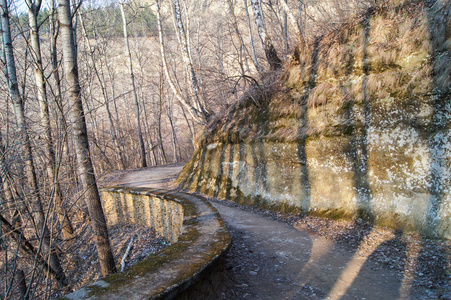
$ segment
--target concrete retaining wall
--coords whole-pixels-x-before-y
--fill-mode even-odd
[[[427,151],[422,148],[427,141],[422,143],[420,139],[411,138],[408,145],[403,144],[387,131],[392,142],[390,150],[383,148],[385,144],[379,141],[372,134],[368,137],[373,141],[364,152],[362,145],[347,137],[334,137],[311,139],[304,146],[297,143],[267,143],[263,142],[232,144],[210,144],[199,150],[195,157],[182,171],[178,181],[182,188],[244,204],[295,214],[302,212],[333,218],[361,218],[368,219],[377,224],[405,230],[419,231],[428,235],[451,239],[451,217],[450,160],[451,139],[450,130],[447,138],[442,139],[440,151],[433,150]],[[441,193],[434,193],[435,189],[440,189]],[[364,160],[360,154],[367,153]],[[299,152],[305,153],[302,160]]]
[[[182,294],[182,298],[195,298],[202,299],[212,297],[214,290],[210,285],[199,282],[204,278],[215,272],[214,277],[218,276],[216,269],[221,267],[223,258],[230,245],[231,239],[228,231],[216,209],[204,197],[164,190],[142,189],[107,188],[102,191],[105,214],[109,225],[135,223],[154,227],[161,234],[172,241],[172,245],[164,250],[150,256],[132,267],[124,273],[113,274],[107,277],[62,298],[63,299],[125,299],[129,300],[138,299],[172,299]]]
[[[170,199],[166,199],[160,195],[155,195],[150,192],[138,192],[131,190],[127,192],[121,189],[110,188],[102,190],[103,206],[107,221],[108,226],[112,226],[120,224],[136,224],[148,226],[153,228],[161,235],[173,243],[177,241],[179,235],[181,234],[183,225],[183,207],[179,202]]]

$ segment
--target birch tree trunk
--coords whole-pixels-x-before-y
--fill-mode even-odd
[[[245,70],[244,65],[248,65],[247,60],[247,55],[241,55],[244,54],[241,52],[246,52],[247,50],[244,43],[242,36],[239,29],[237,20],[233,5],[232,0],[227,0],[230,15],[231,15],[233,27],[234,27],[235,33],[240,43],[240,49],[239,62],[243,77],[245,74]],[[244,62],[243,60],[243,56],[244,56]]]
[[[152,137],[152,133],[150,129],[149,122],[148,123],[149,118],[147,113],[146,102],[143,102],[144,122],[145,130],[147,134],[148,138],[149,147],[148,148],[152,155],[150,156],[151,164],[154,165],[158,165],[158,162],[157,157],[155,152],[155,148]],[[154,97],[154,95],[151,96]],[[152,159],[153,156],[153,161]]]
[[[173,119],[172,102],[168,94],[167,105],[167,114],[170,125],[171,131],[172,142],[173,152],[173,156],[174,162],[178,163],[179,162],[179,158],[177,155],[179,151],[177,143],[177,140],[175,128]]]
[[[189,45],[184,25],[182,19],[181,12],[178,0],[173,0],[173,10],[176,23],[176,29],[181,40],[179,40],[182,56],[186,69],[189,74],[191,83],[192,90],[194,95],[194,102],[196,107],[203,115],[203,119],[207,122],[211,114],[207,109],[205,103],[201,97],[199,97],[199,88],[198,81],[196,75],[190,56]]]
[[[124,2],[120,1],[119,3],[123,24],[123,28],[125,47],[125,51],[128,61],[129,72],[130,78],[132,85],[132,91],[134,100],[135,110],[135,121],[137,132],[140,150],[141,158],[140,167],[144,168],[147,167],[145,147],[142,132],[140,121],[140,111],[138,98],[135,85],[135,81],[134,77],[132,60],[131,55],[129,44],[126,18],[124,8]]]
[[[9,18],[8,5],[6,0],[0,0],[1,12],[1,19],[3,32],[2,39],[5,56],[10,96],[13,101],[14,110],[16,118],[17,128],[20,138],[23,144],[22,148],[28,187],[31,193],[32,208],[36,231],[39,240],[42,238],[42,242],[44,253],[44,257],[49,256],[49,262],[50,266],[55,273],[57,279],[62,285],[66,285],[66,278],[57,255],[51,246],[51,240],[47,225],[40,195],[39,194],[35,168],[29,136],[27,131],[27,127],[22,99],[19,92],[16,71],[15,59],[13,51],[10,24]]]
[[[167,159],[164,148],[162,134],[161,122],[162,114],[162,104],[161,97],[159,103],[160,111],[157,117],[157,132],[159,147],[161,155],[162,162],[163,164],[167,164]]]
[[[59,71],[57,51],[57,38],[59,29],[56,17],[56,11],[55,0],[51,0],[50,27],[50,43],[51,53],[52,73],[56,86],[54,93],[54,98],[60,114],[58,121],[59,126],[60,130],[59,136],[62,141],[63,145],[63,151],[66,158],[68,162],[70,180],[72,180],[78,184],[78,179],[75,168],[74,164],[75,164],[74,160],[70,154],[70,149],[69,144],[71,140],[68,134],[69,130],[67,123],[64,107],[62,99],[62,94],[61,81]]]
[[[60,185],[55,170],[55,155],[53,139],[51,133],[50,119],[46,89],[42,63],[40,42],[39,35],[39,30],[37,20],[41,5],[41,0],[32,1],[30,0],[26,0],[28,8],[28,18],[30,29],[30,40],[36,85],[38,102],[39,102],[40,110],[41,125],[43,129],[44,152],[46,157],[46,169],[49,180],[54,187],[54,197],[56,205],[57,205],[58,217],[62,227],[63,236],[66,238],[70,238],[73,233],[73,228],[70,220],[64,207],[64,203]]]
[[[286,0],[280,0],[279,2],[283,9],[290,22],[292,27],[294,28],[296,35],[300,42],[302,47],[304,44],[304,39],[302,33],[302,31],[300,25],[296,20],[296,19],[288,6]]]
[[[270,66],[271,70],[277,70],[281,68],[282,62],[278,56],[269,36],[268,36],[266,32],[266,28],[264,20],[264,17],[261,4],[261,0],[251,0],[251,4],[253,9],[255,21],[257,26],[259,36],[263,44],[266,58]]]
[[[250,20],[249,12],[247,2],[247,0],[243,0],[244,2],[244,6],[246,14],[247,21],[249,34],[249,40],[251,48],[253,60],[255,66],[257,71],[260,72],[263,70],[261,66],[258,61],[252,35],[252,30]]]
[[[76,56],[74,38],[69,0],[59,0],[58,11],[62,42],[64,72],[68,82],[68,89],[70,106],[71,108],[69,112],[71,121],[79,175],[85,192],[84,196],[87,204],[94,233],[101,270],[103,276],[116,272],[114,258],[111,250],[106,222],[103,212],[94,172],[90,155],[86,124],[85,117],[81,100],[77,61]]]
[[[0,207],[5,210],[13,211],[15,206],[16,206],[11,189],[9,185],[10,176],[9,173],[10,165],[8,165],[5,159],[6,152],[6,148],[4,144],[3,145],[2,127],[0,122],[0,175],[1,173],[0,180]],[[0,28],[1,30],[1,25]]]
[[[285,11],[283,11],[283,28],[282,33],[283,31],[284,45],[284,54],[287,55],[289,47],[288,36],[288,25],[287,12]],[[288,0],[281,0],[278,2],[283,2],[286,6],[286,2],[284,2]]]
[[[157,10],[157,23],[159,35],[160,47],[160,51],[163,67],[164,72],[166,76],[168,82],[179,103],[183,105],[188,111],[192,118],[197,122],[202,124],[206,121],[203,117],[202,113],[186,99],[183,96],[181,92],[177,87],[171,77],[169,71],[165,52],[164,47],[163,33],[161,21],[160,4],[160,0],[156,0]]]
[[[163,85],[163,77],[161,73],[160,72],[160,77],[158,89],[158,103],[157,124],[157,134],[160,152],[161,152],[161,156],[163,164],[167,164],[167,159],[164,148],[162,135],[162,131],[161,120],[163,112],[163,92],[164,94]]]
[[[191,126],[190,121],[187,117],[187,116],[183,107],[182,105],[181,107],[182,113],[187,124],[191,137],[191,143],[194,148],[195,148],[195,137],[196,135],[193,129],[193,126]]]

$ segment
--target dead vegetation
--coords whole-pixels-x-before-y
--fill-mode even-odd
[[[357,132],[364,126],[363,105],[368,98],[374,115],[384,116],[399,107],[407,111],[431,106],[431,102],[448,100],[451,84],[450,2],[445,0],[427,1],[388,0],[384,1],[335,1],[333,6],[324,1],[318,1],[318,8],[308,3],[298,12],[306,43],[285,63],[283,71],[269,73],[259,72],[251,68],[250,49],[236,46],[226,25],[229,20],[226,14],[222,14],[220,3],[212,1],[212,7],[202,7],[195,1],[188,1],[186,12],[191,18],[194,65],[200,81],[199,93],[216,112],[228,107],[226,111],[213,117],[199,141],[201,147],[212,142],[237,143],[264,140],[276,142],[295,142],[316,135],[345,135]],[[86,108],[91,150],[96,172],[103,173],[116,167],[117,163],[110,132],[116,128],[120,145],[119,154],[124,156],[126,167],[137,166],[135,128],[131,123],[128,86],[120,80],[126,70],[118,38],[107,36],[91,37],[95,51],[87,51],[83,42],[79,44],[84,104]],[[6,89],[7,83],[3,78],[1,83],[3,95],[1,132],[5,138],[1,142],[2,178],[5,182],[11,178],[12,188],[2,184],[2,192],[12,191],[16,208],[9,208],[12,202],[2,201],[1,213],[15,221],[20,213],[23,223],[16,226],[24,231],[35,248],[39,248],[39,238],[33,230],[32,209],[26,205],[34,192],[45,195],[44,205],[51,234],[59,252],[65,247],[60,241],[60,228],[54,214],[56,209],[53,202],[54,183],[45,176],[46,158],[43,153],[40,120],[34,100],[34,89],[25,85],[32,79],[27,63],[25,38],[16,38],[15,46],[20,62],[20,76],[32,143],[33,155],[37,162],[37,176],[39,180],[39,191],[30,191],[24,175],[24,160],[19,154],[22,143],[15,130],[14,116]],[[146,139],[147,159],[154,165],[188,159],[193,149],[191,141],[198,127],[185,115],[185,111],[176,107],[171,93],[165,84],[158,61],[161,57],[149,55],[156,53],[155,38],[136,36],[133,40],[133,61],[139,69],[137,77],[139,95],[144,116],[143,123]],[[65,121],[68,105],[65,101],[58,103],[61,95],[65,99],[67,87],[63,85],[63,95],[56,94],[59,88],[49,77],[59,71],[46,70],[48,76],[52,134],[56,138],[57,170],[71,218],[84,220],[86,209],[80,200],[84,193],[78,185],[73,147]],[[188,87],[183,79],[188,75],[176,67],[181,58],[177,51],[177,37],[166,23],[167,52],[172,57],[171,70],[189,99]],[[276,50],[286,56],[285,42],[277,28],[284,28],[280,17],[284,14],[269,2],[267,7]],[[99,94],[101,84],[92,75],[95,63],[99,68],[114,111],[111,130],[105,124],[105,106]],[[43,267],[36,264],[35,272],[43,291],[35,294],[44,297],[50,294],[50,280]],[[414,126],[429,126],[432,118],[428,115],[415,120],[403,120],[402,109],[392,115],[394,122],[407,122]],[[18,282],[13,280],[17,264],[8,265],[12,257],[3,257],[11,285],[18,288]],[[16,255],[19,248],[8,245],[7,234],[1,236],[2,249],[10,249],[4,255]],[[248,28],[242,11],[238,30],[245,32]],[[353,10],[364,13],[351,19],[343,18]],[[262,49],[257,47],[257,59],[264,62]],[[96,27],[96,16],[92,13],[89,26]],[[35,264],[36,260],[26,258],[23,266]],[[253,24],[242,40],[252,37]],[[50,54],[43,58],[45,65],[51,65]],[[297,43],[299,37],[292,37],[292,44]],[[28,281],[31,276],[29,271],[24,271]],[[50,37],[44,36],[45,47]],[[314,117],[318,122],[306,122]],[[91,54],[92,64],[87,63]]]
[[[58,252],[62,258],[62,266],[66,272],[66,276],[71,279],[66,287],[61,286],[42,269],[38,279],[30,286],[30,299],[55,299],[63,295],[87,285],[94,283],[101,276],[93,233],[91,229],[89,223],[83,222],[78,224],[75,233],[76,238],[59,242]],[[132,238],[132,247],[124,262],[127,269],[150,255],[163,249],[169,245],[168,241],[160,236],[152,229],[144,226],[132,225],[117,225],[109,229],[111,243],[115,260],[117,262],[119,270],[127,248]],[[32,258],[17,262],[14,256],[16,249],[13,247],[1,248],[0,258],[2,262],[0,270],[0,281],[6,283],[9,281],[9,276],[5,272],[10,272],[15,268],[19,268],[24,271],[24,274],[27,278],[34,268],[33,266],[34,262]],[[8,296],[18,300],[20,291],[13,289],[14,292]],[[20,283],[16,280],[12,284],[17,285]],[[9,244],[5,242],[2,247]],[[8,245],[15,245],[12,242]]]
[[[207,143],[220,142],[240,143],[263,139],[268,141],[287,142],[294,142],[305,136],[300,133],[300,120],[303,112],[307,112],[307,118],[314,118],[315,122],[309,123],[307,128],[301,128],[307,136],[324,135],[341,135],[360,130],[363,125],[362,108],[365,100],[371,103],[374,122],[384,118],[383,114],[390,109],[402,108],[408,111],[413,109],[414,103],[420,102],[432,106],[431,94],[437,91],[449,93],[450,80],[450,45],[444,39],[443,35],[446,31],[443,26],[434,26],[450,9],[450,5],[439,1],[431,8],[427,7],[424,1],[386,1],[370,9],[360,17],[343,24],[337,29],[319,38],[316,48],[314,43],[296,54],[291,60],[285,64],[285,68],[278,78],[271,80],[262,79],[262,84],[254,86],[250,92],[244,94],[239,102],[220,115],[208,125],[207,130],[200,139]],[[312,61],[314,51],[318,51],[317,59]],[[349,132],[350,125],[355,128]],[[439,46],[437,39],[443,42]]]

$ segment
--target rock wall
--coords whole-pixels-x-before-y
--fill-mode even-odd
[[[180,174],[178,180],[180,187],[243,203],[294,213],[309,213],[336,218],[363,218],[381,225],[408,230],[416,230],[432,236],[451,238],[451,23],[451,6],[449,1],[438,1],[428,8],[412,1],[402,1],[399,7],[369,13],[337,34],[317,39],[308,52],[287,65],[285,73],[277,80],[269,80],[253,91],[240,102],[210,124],[199,141],[199,147],[193,158]]]
[[[184,171],[192,174],[180,182],[183,188],[242,203],[290,213],[308,212],[313,214],[335,218],[347,217],[352,218],[358,216],[384,226],[389,226],[406,230],[419,230],[428,234],[451,238],[450,154],[451,144],[451,136],[448,132],[447,141],[441,150],[444,155],[433,157],[437,150],[428,148],[427,141],[421,141],[413,136],[406,140],[397,138],[400,130],[393,130],[382,133],[387,137],[381,141],[375,132],[374,142],[369,143],[367,168],[361,159],[362,147],[350,138],[322,138],[308,141],[305,146],[293,143],[269,143],[259,142],[248,144],[211,144],[197,153],[198,160]],[[306,165],[300,163],[299,152],[306,153]],[[441,193],[434,195],[431,190],[441,188]],[[436,183],[431,182],[435,175]],[[439,176],[432,173],[441,172]],[[373,134],[368,137],[373,140]]]

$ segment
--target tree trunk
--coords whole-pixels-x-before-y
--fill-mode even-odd
[[[17,279],[20,296],[19,297],[20,300],[28,300],[27,287],[26,282],[25,275],[22,269],[18,269],[17,272]]]
[[[102,79],[101,78],[98,70],[93,56],[94,52],[91,46],[86,30],[82,17],[81,13],[78,13],[79,20],[83,35],[85,39],[85,42],[88,48],[89,54],[94,72],[100,86],[107,114],[109,126],[110,126],[110,132],[113,144],[113,147],[115,151],[117,164],[118,168],[123,170],[125,169],[125,165],[121,149],[120,150],[118,139],[116,133],[115,127],[113,121],[106,89]]]
[[[3,145],[3,140],[2,123],[0,123],[0,175],[1,173],[0,180],[0,191],[4,194],[3,196],[5,201],[0,203],[3,208],[14,205],[14,202],[11,190],[10,189],[8,180],[9,174],[9,166],[6,162],[5,158],[6,152],[6,148],[4,144]],[[9,80],[8,74],[6,66],[6,58],[3,43],[3,35],[0,35],[2,41],[1,45],[2,47],[1,51],[1,55],[2,59],[1,60],[6,82],[10,81]],[[0,21],[0,32],[3,32],[1,19]],[[7,106],[9,101],[6,98]],[[6,113],[8,116],[8,108]],[[9,123],[7,119],[7,124]]]
[[[191,137],[191,143],[194,148],[195,148],[195,133],[193,128],[192,127],[194,126],[191,126],[190,121],[187,117],[187,116],[183,107],[182,105],[181,107],[182,113],[187,124]]]
[[[0,207],[5,211],[13,211],[14,209],[15,203],[11,189],[9,185],[9,175],[10,165],[6,162],[5,158],[6,152],[6,148],[4,144],[3,145],[2,127],[0,122],[0,175],[1,173],[0,180],[0,191],[3,195],[0,194],[0,199],[5,200],[0,202]],[[1,30],[1,25],[0,28]]]
[[[124,2],[120,1],[119,3],[123,24],[123,29],[125,45],[125,51],[128,61],[129,73],[132,85],[132,91],[134,99],[135,111],[135,120],[138,137],[139,144],[141,157],[140,167],[147,167],[145,148],[141,127],[140,120],[140,114],[139,103],[137,94],[135,84],[133,69],[131,54],[129,44],[126,19],[124,8]]]
[[[167,160],[166,155],[164,150],[162,134],[161,121],[162,116],[163,112],[163,77],[161,73],[160,76],[159,84],[158,99],[158,104],[157,125],[157,133],[159,145],[160,150],[163,164],[167,164]]]
[[[253,41],[251,25],[250,20],[249,12],[247,4],[247,0],[243,0],[244,2],[244,6],[246,14],[248,27],[249,31],[249,37],[253,60],[255,66],[257,71],[260,72],[263,70],[259,63],[258,64],[258,59],[257,59],[255,47]]]
[[[149,151],[150,151],[152,155],[150,158],[153,165],[158,165],[158,162],[157,157],[155,151],[155,147],[152,138],[152,134],[150,129],[149,122],[148,123],[149,118],[147,114],[146,103],[147,102],[143,102],[144,122],[145,129],[148,136],[149,146]],[[155,95],[152,95],[152,100],[154,96]],[[152,160],[152,156],[153,158],[153,163]]]
[[[179,161],[179,159],[177,155],[178,151],[177,140],[173,119],[172,105],[172,101],[169,99],[169,95],[168,94],[167,110],[167,114],[171,129],[171,133],[173,150],[173,154],[174,162],[178,163]]]
[[[283,30],[284,48],[284,54],[287,55],[288,53],[289,46],[288,37],[288,24],[287,13],[285,10],[283,13]],[[278,2],[282,2],[286,7],[286,1],[288,0],[281,0]]]
[[[288,0],[280,0],[279,2],[283,9],[285,14],[284,21],[286,25],[286,18],[288,17],[292,27],[294,28],[296,35],[300,42],[302,47],[304,44],[304,39],[302,33],[302,31],[300,25],[296,20],[296,19],[289,8],[286,1]],[[299,6],[300,8],[302,7],[300,6]]]
[[[38,263],[42,265],[44,270],[48,270],[49,273],[56,277],[58,276],[53,269],[51,265],[48,264],[48,260],[39,253],[39,249],[36,249],[31,242],[24,237],[24,233],[21,229],[16,227],[12,224],[0,213],[0,222],[3,230],[3,234],[8,235],[16,242],[18,246],[18,250],[23,254],[28,257],[29,261],[37,260]],[[34,281],[31,277],[30,282]]]
[[[3,32],[3,39],[2,39],[4,50],[8,75],[9,91],[13,102],[17,125],[17,129],[21,140],[23,144],[23,159],[25,163],[25,169],[28,187],[32,196],[33,217],[35,222],[36,232],[39,239],[42,238],[44,255],[49,255],[49,260],[50,266],[55,273],[57,279],[62,285],[66,285],[66,278],[62,268],[58,257],[51,247],[50,235],[48,230],[40,196],[39,194],[34,161],[33,159],[31,145],[27,129],[23,104],[19,91],[16,73],[16,68],[12,44],[8,7],[6,0],[0,0],[0,5],[2,9],[1,19]]]
[[[204,124],[206,121],[203,116],[201,112],[186,99],[183,96],[180,91],[176,86],[170,75],[166,58],[166,54],[164,49],[163,32],[161,23],[160,4],[160,0],[156,0],[157,10],[157,22],[159,35],[160,47],[160,51],[163,67],[163,69],[169,84],[173,92],[180,103],[187,108],[188,111],[194,120],[199,123]]]
[[[199,87],[198,82],[194,68],[191,61],[188,40],[186,35],[185,28],[183,23],[179,4],[179,0],[173,0],[173,10],[175,18],[176,24],[176,29],[180,38],[179,40],[182,56],[186,69],[190,76],[192,90],[194,95],[194,102],[197,109],[202,112],[204,120],[207,121],[211,115],[209,111],[208,111],[204,102],[199,96]]]
[[[70,154],[70,150],[69,143],[71,138],[68,134],[69,130],[67,123],[64,107],[62,100],[62,94],[61,81],[59,72],[57,52],[57,46],[58,26],[56,18],[56,11],[55,0],[51,0],[50,28],[50,42],[51,52],[52,74],[54,78],[56,86],[56,90],[54,95],[56,104],[58,108],[60,115],[58,122],[60,130],[60,138],[62,139],[63,147],[63,152],[66,158],[68,163],[69,173],[69,181],[72,180],[78,184],[78,179],[75,168],[74,164],[74,160]]]
[[[244,65],[247,65],[247,56],[243,54],[243,51],[246,52],[246,48],[241,34],[239,30],[238,24],[233,5],[232,0],[227,0],[230,15],[231,15],[233,27],[236,35],[240,43],[240,49],[239,62],[241,70],[243,77],[245,74],[245,70]],[[243,57],[244,55],[244,60],[243,62]]]
[[[26,0],[29,9],[28,14],[28,18],[30,29],[30,42],[32,49],[32,53],[35,77],[37,93],[37,96],[40,108],[41,125],[43,129],[44,152],[46,157],[46,169],[49,180],[54,187],[54,197],[56,205],[57,205],[58,217],[62,227],[63,236],[66,238],[70,238],[73,233],[73,228],[70,220],[64,207],[64,203],[60,185],[55,170],[55,155],[53,139],[51,133],[50,118],[49,113],[48,102],[43,71],[39,35],[39,30],[37,20],[41,5],[41,0],[34,1]]]
[[[269,36],[267,35],[261,3],[261,0],[251,0],[251,4],[253,9],[255,21],[257,26],[259,36],[263,44],[266,58],[270,66],[271,70],[277,70],[281,68],[282,62],[278,56]]]
[[[62,40],[63,60],[63,65],[68,84],[69,100],[71,109],[69,113],[72,125],[72,131],[74,138],[74,144],[76,153],[79,176],[85,191],[84,196],[87,203],[96,242],[102,274],[104,276],[116,272],[114,258],[111,250],[106,222],[103,212],[94,172],[90,155],[86,124],[80,93],[80,89],[78,73],[78,68],[75,49],[74,38],[69,0],[59,0],[58,13]]]

